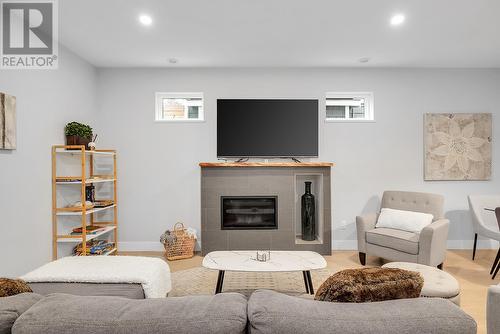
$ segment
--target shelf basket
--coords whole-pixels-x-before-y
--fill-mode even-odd
[[[164,245],[165,249],[165,255],[167,259],[171,261],[190,258],[194,256],[194,250],[196,242],[196,236],[189,233],[182,223],[175,223],[173,231],[167,231],[162,235],[161,240]]]

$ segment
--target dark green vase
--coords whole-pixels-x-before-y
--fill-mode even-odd
[[[311,191],[311,182],[305,182],[305,194],[301,198],[301,209],[302,231],[302,240],[308,241],[312,241],[316,239],[316,233],[315,210],[315,198]]]

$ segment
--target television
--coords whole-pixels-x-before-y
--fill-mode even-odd
[[[240,157],[259,157],[263,158],[282,157],[317,157],[319,144],[318,99],[217,99],[217,156],[221,158]]]

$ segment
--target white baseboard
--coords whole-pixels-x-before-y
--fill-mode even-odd
[[[333,240],[332,243],[332,250],[357,250],[357,240]]]
[[[162,244],[158,241],[157,242],[151,241],[140,241],[136,242],[118,242],[118,245],[119,251],[163,251],[165,250]]]
[[[333,240],[332,250],[357,250],[357,240]],[[473,245],[473,240],[447,240],[447,248],[450,249],[463,250],[472,249]],[[499,246],[497,241],[489,240],[478,240],[477,245],[477,249],[498,249]]]
[[[164,247],[160,242],[150,241],[141,241],[137,242],[119,242],[118,246],[120,251],[164,251]],[[333,240],[332,250],[357,250],[357,240]],[[456,249],[460,250],[465,249],[472,249],[473,244],[473,240],[448,240],[447,245],[448,249]],[[477,249],[498,249],[498,242],[490,240],[478,240]]]
[[[448,249],[458,249],[456,250],[468,249],[472,250],[473,246],[473,240],[448,240],[447,245]],[[498,249],[499,246],[497,241],[489,240],[478,240],[477,243],[477,249]]]

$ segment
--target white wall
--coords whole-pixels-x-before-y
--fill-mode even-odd
[[[64,48],[60,47],[59,70],[0,70],[0,91],[17,97],[17,149],[13,151],[0,151],[0,276],[15,276],[23,274],[51,260],[52,240],[51,217],[51,145],[64,143],[64,125],[72,120],[93,123],[96,111],[96,69]]]
[[[447,216],[451,219],[450,246],[456,248],[470,248],[472,234],[465,196],[470,193],[498,193],[500,186],[498,153],[496,139],[500,137],[499,117],[500,87],[500,70],[376,69],[97,69],[61,47],[60,68],[55,71],[24,71],[0,70],[0,91],[17,96],[17,114],[18,148],[14,151],[0,151],[0,276],[17,276],[51,260],[51,222],[50,145],[64,142],[63,129],[67,122],[75,120],[91,123],[99,134],[99,146],[119,149],[119,204],[121,249],[138,250],[160,249],[159,234],[179,220],[200,230],[200,184],[198,162],[216,160],[216,99],[246,97],[323,98],[325,91],[374,91],[376,123],[321,123],[320,161],[335,161],[333,184],[334,248],[355,248],[354,216],[376,209],[382,190],[399,189],[435,192],[445,195]],[[493,174],[492,181],[478,182],[423,182],[422,114],[426,112],[490,112],[494,114]],[[155,91],[200,91],[205,93],[206,123],[154,123],[154,95]]]
[[[374,91],[376,123],[321,123],[321,144],[319,161],[334,161],[333,196],[334,248],[356,248],[354,216],[376,209],[382,192],[387,189],[436,192],[445,195],[447,216],[451,219],[450,248],[471,248],[472,229],[467,211],[467,194],[500,192],[499,156],[493,152],[493,181],[477,182],[423,182],[423,114],[427,112],[494,112],[494,139],[500,138],[499,116],[500,70],[382,69],[100,69],[99,74],[99,111],[100,145],[115,147],[119,150],[119,169],[120,235],[122,250],[162,249],[158,241],[161,233],[179,220],[200,230],[200,182],[198,162],[216,160],[216,99],[249,97],[316,98],[322,99],[326,91]],[[206,123],[154,123],[154,95],[155,91],[204,91]]]

